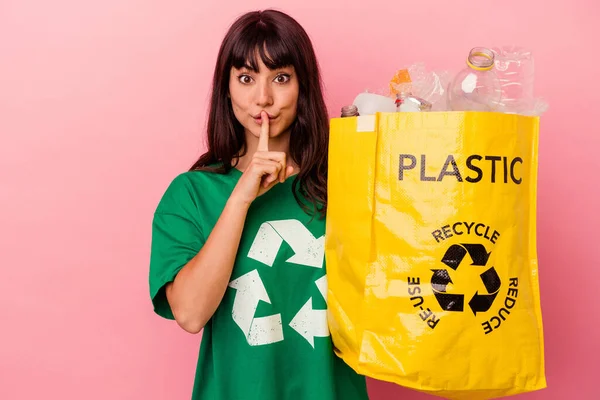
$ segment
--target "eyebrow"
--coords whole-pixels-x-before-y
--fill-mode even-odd
[[[235,68],[239,70],[244,69],[254,72],[259,72],[257,71],[248,64],[246,62],[245,64],[240,67],[241,68]]]
[[[235,68],[239,70],[245,69],[248,70],[252,72],[258,73],[258,70],[255,69],[247,63],[243,65],[238,69],[239,68]],[[289,65],[290,66],[284,66],[270,70],[273,71],[282,71],[288,69],[293,69],[293,66]]]

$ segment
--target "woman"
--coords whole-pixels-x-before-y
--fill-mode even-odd
[[[193,399],[220,400],[355,400],[367,398],[365,380],[334,355],[326,318],[326,283],[323,254],[325,225],[328,122],[317,62],[311,42],[303,28],[292,18],[280,12],[269,10],[245,14],[232,25],[221,46],[214,74],[208,129],[208,149],[189,171],[175,178],[160,201],[154,217],[150,275],[150,289],[155,311],[163,317],[174,319],[184,330],[193,333],[203,332],[193,394]]]

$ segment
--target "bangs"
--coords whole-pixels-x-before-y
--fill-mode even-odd
[[[296,54],[285,44],[290,42],[276,33],[277,32],[264,23],[257,23],[246,30],[239,35],[233,47],[231,62],[232,66],[238,69],[244,67],[248,68],[254,72],[258,72],[259,67],[258,56],[267,67],[272,70],[290,66],[297,66]]]

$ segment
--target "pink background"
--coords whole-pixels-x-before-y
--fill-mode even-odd
[[[0,399],[186,399],[190,396],[200,336],[191,335],[152,313],[147,284],[151,216],[166,184],[200,155],[210,79],[220,40],[231,21],[243,11],[273,5],[264,1],[181,0],[173,2],[150,0],[109,0],[94,2],[75,0],[1,0],[0,5],[0,305]],[[594,399],[600,357],[598,311],[600,196],[597,190],[600,162],[597,154],[600,143],[597,117],[598,47],[600,8],[595,0],[525,1],[371,1],[365,2],[280,0],[277,6],[295,16],[311,34],[321,62],[330,110],[334,115],[362,89],[385,85],[398,66],[424,60],[430,68],[461,68],[466,53],[474,45],[522,44],[533,49],[536,56],[536,89],[552,106],[542,120],[539,174],[539,259],[546,342],[548,390],[520,396],[524,399]],[[390,384],[369,381],[373,400],[432,398]]]

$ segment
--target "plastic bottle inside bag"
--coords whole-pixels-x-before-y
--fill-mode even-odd
[[[492,48],[495,58],[494,69],[499,80],[502,98],[499,110],[506,113],[515,113],[525,115],[535,115],[539,116],[547,110],[548,104],[542,99],[534,98],[534,78],[535,74],[534,65],[534,59],[532,51],[523,47],[517,46],[502,46]]]
[[[413,65],[407,69],[406,68],[398,70],[390,82],[390,93],[395,96],[396,112],[411,112],[428,111],[432,109],[432,104],[426,100],[414,94],[413,92],[416,82],[423,81],[425,76],[424,65],[421,63]]]
[[[341,110],[341,117],[352,117],[359,116],[358,107],[355,105],[346,105],[348,106],[343,106]]]
[[[398,107],[398,111],[439,111],[446,110],[446,91],[449,79],[447,71],[427,71],[424,62],[419,62],[406,67],[399,69],[389,83],[390,94],[396,97],[396,103]],[[407,96],[411,96],[414,98],[405,100]]]
[[[502,95],[502,100],[500,106],[500,111],[511,113],[519,113],[524,112],[532,102],[534,95],[534,59],[531,51],[522,47],[514,46],[502,46],[492,48],[495,58],[494,69],[498,78]]]
[[[498,111],[501,104],[502,95],[500,83],[494,69],[495,56],[491,49],[480,47],[476,47],[471,50],[467,60],[467,66],[456,75],[450,84],[448,90],[448,107],[454,111]]]
[[[352,104],[356,106],[361,116],[372,115],[378,112],[396,112],[396,106],[393,98],[373,93],[363,92],[365,93],[359,93]]]
[[[424,99],[414,95],[407,93],[401,92],[396,95],[396,107],[398,112],[411,112],[430,111],[432,108],[432,104]]]

